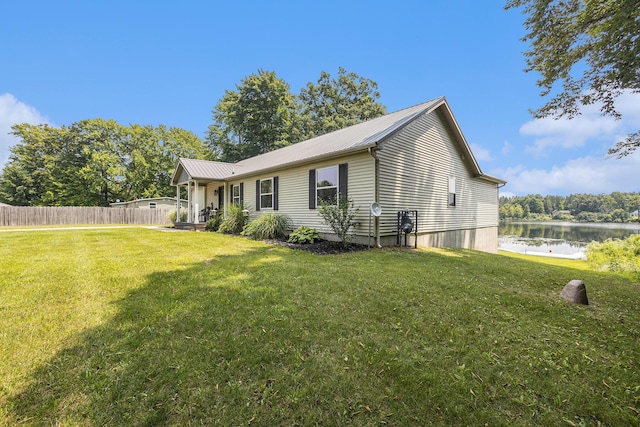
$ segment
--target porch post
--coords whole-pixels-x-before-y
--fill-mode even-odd
[[[191,181],[190,179],[187,183],[187,199],[188,203],[187,212],[187,222],[192,222],[192,215],[191,196]]]
[[[194,219],[194,223],[197,224],[199,223],[199,210],[200,212],[199,205],[199,190],[198,181],[194,179],[194,189],[195,195],[194,193],[195,201],[195,208]]]
[[[177,200],[176,209],[176,222],[180,222],[180,210],[181,206],[180,195],[180,187],[177,183],[176,187],[177,191],[177,195],[176,200]]]
[[[224,216],[222,217],[226,218],[227,216],[227,211],[226,207],[229,205],[230,189],[231,187],[228,182],[224,182],[224,208]]]

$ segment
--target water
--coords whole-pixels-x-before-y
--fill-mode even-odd
[[[640,233],[640,224],[608,224],[561,222],[506,222],[499,225],[499,249],[526,254],[535,255],[583,259],[587,244],[593,241],[601,242],[610,238],[623,239],[631,235]]]

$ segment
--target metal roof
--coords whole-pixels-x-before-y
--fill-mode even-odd
[[[440,97],[433,100],[342,129],[263,154],[240,161],[235,164],[181,158],[171,183],[175,184],[180,175],[181,165],[192,179],[211,180],[226,180],[265,171],[328,158],[356,151],[365,150],[381,143],[421,115],[431,112],[444,105],[445,116],[457,135],[457,141],[467,158],[475,176],[482,177],[494,182],[504,183],[504,181],[482,173],[444,97]]]
[[[172,184],[175,185],[180,176],[180,171],[184,169],[191,179],[210,180],[218,180],[222,181],[226,178],[232,175],[237,167],[235,164],[202,160],[184,158],[180,158],[178,166],[174,172],[172,180]]]
[[[388,137],[403,127],[418,116],[436,106],[443,98],[439,98],[342,129],[329,133],[273,151],[243,160],[236,164],[241,167],[234,172],[236,176],[246,175],[266,169],[270,169],[311,160],[315,160],[341,153],[370,147],[375,145]]]

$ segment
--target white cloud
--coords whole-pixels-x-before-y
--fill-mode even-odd
[[[470,146],[472,152],[474,157],[479,161],[489,161],[493,160],[490,151],[475,143],[471,143]]]
[[[506,155],[505,156],[510,153],[512,148],[511,144],[507,141],[504,141],[503,146],[501,151],[502,155]]]
[[[627,92],[616,99],[616,107],[622,115],[622,120],[616,120],[611,117],[602,117],[598,106],[594,105],[587,106],[582,108],[582,114],[570,120],[564,118],[556,120],[551,118],[536,119],[528,122],[521,126],[520,131],[522,135],[535,137],[534,144],[526,147],[526,151],[532,154],[543,156],[547,153],[547,149],[555,147],[570,148],[582,147],[590,140],[603,141],[609,147],[614,145],[628,133],[637,131],[640,124],[640,94]]]
[[[6,93],[0,96],[0,170],[9,158],[9,149],[20,141],[9,133],[12,125],[22,123],[38,124],[43,123],[51,124],[48,118],[40,114],[35,108],[17,100],[11,93]]]
[[[588,156],[571,160],[560,166],[553,165],[550,169],[528,169],[522,165],[493,173],[509,182],[504,188],[505,193],[523,195],[529,194],[556,195],[566,195],[574,193],[607,194],[615,191],[630,192],[638,191],[637,180],[640,169],[640,152],[621,159],[607,159]]]

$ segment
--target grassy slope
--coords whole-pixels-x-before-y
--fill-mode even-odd
[[[153,230],[127,229],[6,233],[0,240],[0,424],[125,425],[310,425],[430,424],[547,425],[573,424],[640,425],[640,320],[637,310],[639,286],[620,276],[586,271],[579,262],[523,258],[466,251],[379,250],[336,256],[319,256],[211,233],[163,233]],[[566,282],[577,278],[585,281],[591,306],[574,306],[557,297]]]

